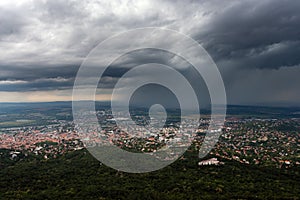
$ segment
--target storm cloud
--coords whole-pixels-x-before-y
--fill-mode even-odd
[[[0,8],[0,93],[19,93],[47,91],[66,90],[70,93],[78,69],[84,59],[95,46],[110,36],[133,28],[150,27],[162,27],[176,30],[193,38],[201,44],[215,61],[221,72],[225,85],[229,104],[299,104],[300,99],[299,90],[300,81],[297,77],[300,73],[300,1],[288,0],[241,0],[227,1],[217,0],[207,1],[203,0],[199,1],[109,1],[87,0],[80,1],[66,0],[35,0],[31,1],[1,0]],[[157,55],[152,56],[148,51],[144,56],[140,52],[139,56],[129,55],[116,63],[113,70],[107,72],[106,77],[102,80],[105,88],[111,88],[127,67],[136,64],[154,62],[153,57],[157,60]],[[172,65],[172,62],[181,63],[174,57],[161,53],[159,62]]]
[[[220,14],[215,17],[205,31],[196,36],[203,44],[217,61],[229,61],[238,67],[265,68],[277,68],[289,66],[294,66],[300,64],[300,57],[298,56],[300,51],[300,15],[298,11],[300,7],[300,2],[286,0],[280,1],[266,0],[264,1],[241,1],[233,5],[228,8],[220,9]]]

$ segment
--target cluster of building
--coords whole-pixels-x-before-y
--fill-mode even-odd
[[[27,155],[31,153],[44,156],[44,158],[55,157],[60,154],[63,154],[69,151],[78,150],[83,148],[83,145],[79,138],[78,134],[74,131],[70,123],[59,123],[61,124],[32,127],[2,129],[2,134],[0,134],[0,149],[12,149],[11,156],[13,158],[15,158],[22,154]]]
[[[155,152],[160,149],[173,148],[187,148],[191,143],[195,143],[195,149],[199,150],[205,138],[206,145],[215,145],[209,153],[213,156],[229,160],[235,160],[244,164],[269,165],[274,165],[278,167],[290,167],[300,165],[300,119],[250,119],[228,118],[223,128],[218,127],[214,130],[210,130],[211,135],[221,136],[217,138],[213,137],[209,138],[207,130],[210,119],[202,119],[197,131],[193,131],[193,120],[184,120],[180,122],[171,123],[158,131],[155,129],[150,129],[146,130],[137,126],[130,126],[125,130],[118,127],[116,120],[109,113],[109,111],[102,111],[98,113],[99,125],[94,127],[90,126],[77,132],[73,124],[66,121],[60,121],[57,124],[37,127],[27,127],[1,130],[0,139],[0,149],[9,149],[13,150],[12,157],[16,157],[20,151],[27,151],[38,155],[41,154],[47,158],[70,151],[81,149],[84,147],[91,147],[99,145],[113,144],[126,150],[133,150],[136,152]],[[217,165],[222,164],[215,158],[199,162],[199,165]],[[119,119],[126,123],[126,118]],[[219,141],[215,144],[216,138]],[[184,131],[180,131],[183,127]]]
[[[266,165],[272,165],[280,168],[284,167],[286,168],[296,166],[300,166],[300,119],[227,119],[226,125],[220,138],[216,146],[211,153],[211,154],[231,160],[235,160],[239,162],[247,164]]]

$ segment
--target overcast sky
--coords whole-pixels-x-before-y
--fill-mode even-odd
[[[162,27],[176,30],[193,38],[203,46],[215,61],[222,75],[225,85],[229,104],[282,105],[300,105],[300,0],[233,0],[229,1],[219,0],[177,1],[172,0],[166,1],[144,0],[131,1],[97,0],[0,0],[0,102],[30,101],[52,101],[71,100],[72,86],[78,69],[83,60],[94,47],[111,35],[134,28],[149,27]],[[98,99],[105,100],[110,99],[108,94],[101,94]],[[137,57],[141,63],[146,62],[149,57],[144,59],[141,55]],[[110,81],[118,72],[112,72]],[[124,65],[128,63],[128,59],[124,59]]]

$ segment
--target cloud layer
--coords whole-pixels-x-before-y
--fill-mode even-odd
[[[292,0],[242,0],[224,1],[220,0],[204,1],[149,1],[109,1],[87,0],[78,1],[72,0],[1,0],[0,8],[0,93],[12,95],[11,102],[25,94],[42,93],[48,91],[49,95],[55,91],[65,91],[65,96],[70,95],[76,73],[81,63],[91,50],[100,42],[114,34],[134,28],[154,26],[174,29],[192,37],[205,47],[217,64],[223,76],[228,96],[229,103],[240,104],[258,104],[262,103],[273,104],[296,104],[300,101],[299,90],[300,81],[297,77],[300,73],[300,2]],[[131,62],[147,63],[151,57],[147,56],[129,57],[117,64],[121,67],[110,73],[106,79],[108,89],[113,77],[118,77],[118,71]],[[161,60],[168,59],[168,55],[162,55]],[[6,98],[1,98],[0,101],[11,101]]]

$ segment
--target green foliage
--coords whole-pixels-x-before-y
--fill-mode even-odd
[[[101,164],[85,150],[67,153],[57,158],[46,160],[33,158],[17,162],[13,165],[2,166],[0,173],[0,199],[213,199],[241,199],[292,198],[299,198],[300,190],[299,186],[300,182],[299,169],[282,170],[274,168],[265,168],[252,165],[246,165],[232,161],[224,161],[226,165],[218,166],[197,166],[197,153],[189,151],[185,154],[184,159],[180,159],[170,166],[155,172],[140,174],[130,174],[116,171]]]

